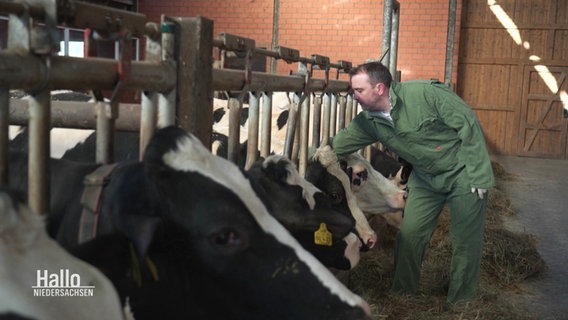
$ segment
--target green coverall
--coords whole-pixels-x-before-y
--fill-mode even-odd
[[[481,200],[477,193],[470,192],[472,188],[488,189],[494,186],[495,181],[482,130],[476,116],[466,103],[446,86],[436,81],[412,81],[400,83],[392,81],[390,91],[392,104],[391,115],[392,121],[381,115],[372,115],[365,111],[359,113],[348,127],[340,131],[330,142],[337,155],[349,154],[378,141],[414,166],[407,185],[409,192],[403,220],[396,238],[395,249],[395,271],[392,290],[398,293],[415,294],[418,289],[421,263],[444,204],[450,209],[450,236],[452,244],[452,258],[449,290],[447,300],[451,303],[474,298],[479,285],[487,195]]]

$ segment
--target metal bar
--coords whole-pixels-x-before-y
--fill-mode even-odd
[[[260,156],[265,158],[270,154],[271,150],[271,143],[272,111],[272,92],[263,92],[262,114],[261,125],[261,137],[260,139],[261,143],[260,152]]]
[[[57,21],[70,27],[81,29],[90,28],[96,30],[110,32],[118,32],[122,30],[129,30],[133,35],[138,37],[143,36],[146,32],[146,23],[147,19],[145,15],[138,13],[90,3],[86,2],[67,0],[65,6],[58,6]],[[4,13],[17,14],[29,13],[33,18],[40,19],[44,19],[46,14],[44,6],[36,1],[22,1],[16,2],[12,1],[0,0],[0,12]]]
[[[323,95],[323,102],[322,123],[322,127],[321,132],[322,130],[321,139],[321,145],[325,145],[329,144],[330,131],[331,115],[331,96],[330,98],[331,93],[327,93]]]
[[[242,100],[235,98],[229,98],[228,102],[229,116],[229,126],[227,159],[235,163],[239,162],[240,136],[240,118],[242,107]]]
[[[345,127],[349,126],[350,123],[353,118],[353,106],[352,108],[353,99],[351,95],[347,95],[347,99],[345,111]]]
[[[181,18],[174,18],[168,17],[167,20],[176,24],[176,47],[177,75],[176,100],[177,104],[176,113],[176,123],[183,129],[196,135],[207,148],[211,147],[213,113],[212,108],[213,100],[212,71],[212,65],[211,56],[213,47],[212,43],[213,21],[203,17]]]
[[[279,27],[280,11],[280,0],[274,0],[273,5],[273,17],[272,34],[272,38],[271,47],[274,51],[279,43],[279,33],[280,25]],[[276,57],[272,56],[270,63],[270,69],[271,73],[276,74],[278,65]]]
[[[338,130],[340,130],[346,127],[346,117],[347,101],[347,97],[343,95],[340,95],[338,100],[339,100],[338,124]]]
[[[335,93],[329,93],[331,102],[330,119],[330,136],[334,136],[336,134],[337,130],[337,115],[338,103],[337,94]]]
[[[253,71],[250,84],[248,88],[252,91],[269,91],[296,92],[304,91],[305,81],[304,77],[296,75],[276,75]],[[213,69],[213,75],[212,90],[223,91],[240,90],[245,85],[244,78],[245,73],[241,70],[229,69]],[[305,88],[311,92],[323,91],[324,92],[347,92],[349,88],[349,81],[330,80],[325,86],[325,79],[310,78]]]
[[[114,161],[114,157],[113,153],[114,147],[114,118],[110,114],[110,105],[103,101],[99,101],[96,106],[96,111],[97,115],[96,120],[96,163],[108,164]]]
[[[448,19],[448,25],[446,47],[445,72],[444,81],[446,85],[450,86],[452,79],[453,67],[454,45],[455,31],[456,9],[456,0],[449,0]]]
[[[383,8],[383,21],[382,44],[382,57],[383,55],[382,64],[388,67],[390,64],[390,54],[389,50],[391,41],[392,21],[392,17],[393,5],[394,0],[385,0]]]
[[[82,129],[93,129],[96,125],[96,120],[95,102],[51,101],[51,127],[56,127]],[[122,131],[128,131],[135,132],[139,130],[140,126],[140,105],[136,104],[119,104],[119,112],[120,116],[116,121],[116,129]],[[29,100],[15,100],[10,100],[9,121],[11,125],[20,125],[27,126],[29,118]]]
[[[321,122],[322,116],[322,99],[323,93],[316,93],[313,106],[313,111],[312,134],[312,145],[314,148],[318,148],[320,144],[322,121]]]
[[[396,81],[400,81],[400,79],[397,79],[397,59],[398,51],[399,29],[399,25],[400,9],[398,5],[395,5],[393,8],[391,26],[390,50],[389,53],[390,61],[388,65],[392,76],[394,77]]]
[[[118,80],[118,75],[117,71],[118,61],[109,59],[97,58],[83,58],[54,56],[50,57],[51,63],[49,75],[47,72],[45,64],[42,60],[34,55],[0,51],[0,86],[15,88],[26,90],[31,90],[43,84],[51,89],[58,89],[81,90],[85,89],[102,90],[110,90],[114,89]],[[134,89],[167,92],[176,86],[175,65],[168,61],[158,62],[151,62],[133,61],[131,67],[131,78],[125,85],[125,89]],[[81,81],[76,80],[80,77]]]
[[[307,93],[307,97],[306,97],[301,105],[300,122],[300,131],[299,140],[295,138],[295,145],[297,145],[298,155],[298,171],[301,176],[305,176],[307,165],[307,160],[309,140],[310,106],[311,94]]]
[[[249,92],[249,106],[248,129],[247,154],[246,157],[245,170],[249,170],[257,159],[258,146],[259,128],[259,116],[260,106],[259,108],[260,93]]]
[[[29,124],[29,134],[28,183],[28,202],[32,210],[40,214],[46,214],[49,209],[50,183],[50,167],[49,163],[50,153],[50,92],[47,90],[43,90],[31,96],[29,102],[29,111],[30,115]]]
[[[296,131],[296,125],[298,121],[298,112],[300,100],[300,96],[296,92],[294,95],[294,102],[290,105],[288,118],[287,129],[286,133],[284,146],[283,151],[283,155],[292,160],[292,155],[293,149],[294,139]]]

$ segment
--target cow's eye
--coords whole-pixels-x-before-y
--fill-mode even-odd
[[[236,230],[227,228],[214,233],[211,237],[211,240],[213,244],[223,246],[237,246],[241,244],[241,239],[239,235]]]
[[[332,204],[336,205],[342,202],[342,198],[341,194],[337,193],[333,193],[331,194]]]

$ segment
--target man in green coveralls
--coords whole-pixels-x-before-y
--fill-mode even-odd
[[[450,305],[460,301],[475,298],[479,284],[488,188],[494,187],[495,181],[482,129],[475,115],[466,103],[446,86],[438,81],[422,81],[394,82],[388,68],[377,62],[369,62],[352,69],[350,73],[350,81],[355,99],[364,110],[356,116],[348,127],[340,131],[331,141],[331,146],[338,155],[347,155],[377,141],[413,165],[413,170],[407,184],[409,193],[402,223],[396,238],[395,251],[395,271],[392,292],[404,294],[415,294],[418,289],[421,263],[444,204],[449,206],[451,223],[449,231],[452,245],[452,255],[450,281],[447,301]]]

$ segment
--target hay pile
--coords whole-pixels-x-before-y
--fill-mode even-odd
[[[451,244],[448,237],[449,217],[447,209],[443,211],[423,263],[419,295],[413,296],[401,296],[388,293],[392,284],[393,264],[393,247],[396,230],[390,228],[384,236],[380,247],[363,254],[360,265],[350,272],[347,284],[349,288],[364,298],[371,306],[375,319],[538,319],[537,315],[528,314],[522,307],[515,304],[514,295],[520,292],[519,284],[526,279],[540,275],[545,269],[545,264],[536,248],[536,239],[533,235],[517,233],[506,230],[501,217],[515,215],[510,201],[503,192],[502,181],[515,179],[497,163],[493,162],[493,169],[498,182],[496,187],[491,189],[487,215],[480,290],[475,300],[458,304],[445,311],[444,307],[449,281],[449,273]]]

